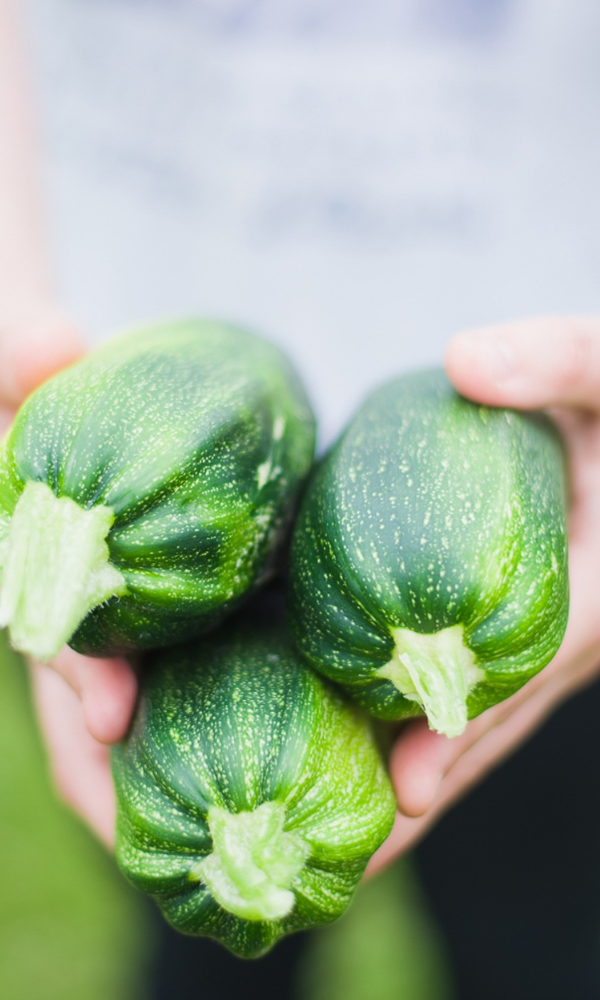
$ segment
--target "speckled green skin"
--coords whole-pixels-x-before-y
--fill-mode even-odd
[[[132,649],[164,646],[186,638],[214,624],[265,572],[301,484],[310,467],[314,449],[314,419],[300,382],[282,352],[252,333],[216,322],[189,319],[138,330],[112,340],[38,389],[20,410],[0,456],[0,551],[17,501],[28,480],[45,482],[58,496],[68,496],[84,508],[106,504],[115,514],[107,540],[111,564],[124,576],[128,592],[90,611],[69,642],[74,649],[92,655],[107,655]]]
[[[378,716],[392,720],[423,713],[419,705],[403,696],[390,681],[376,677],[376,671],[389,661],[395,646],[389,628],[400,627],[427,634],[462,624],[467,647],[472,650],[487,678],[472,689],[466,704],[469,718],[507,697],[550,661],[560,645],[568,615],[568,591],[563,454],[556,432],[545,417],[477,406],[456,394],[442,372],[430,371],[399,378],[380,388],[369,397],[317,471],[305,495],[292,538],[291,563],[291,613],[295,642],[306,658],[324,674],[345,685],[359,703]]]
[[[184,933],[213,936],[241,957],[258,957],[285,934],[337,919],[349,904],[369,857],[390,832],[395,812],[394,796],[365,717],[298,660],[277,616],[269,613],[254,621],[247,614],[203,638],[153,656],[145,673],[140,706],[129,738],[113,750],[113,772],[117,793],[117,860],[125,875],[139,888],[153,895],[170,923]],[[245,920],[222,909],[202,883],[194,880],[193,869],[212,849],[206,818],[211,803],[237,814],[272,801],[285,805],[285,831],[299,835],[310,848],[306,863],[291,885],[296,901],[288,916],[275,921]]]

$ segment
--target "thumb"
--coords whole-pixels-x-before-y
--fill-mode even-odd
[[[481,403],[527,409],[559,405],[568,405],[600,412],[600,320],[587,318],[535,318],[461,333],[451,340],[446,353],[446,368],[449,378],[460,393]]]
[[[34,388],[61,369],[77,360],[84,352],[84,345],[75,325],[56,309],[46,309],[15,317],[0,317],[0,405],[15,408]]]

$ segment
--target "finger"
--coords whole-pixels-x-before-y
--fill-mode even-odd
[[[396,742],[390,757],[390,768],[394,783],[399,808],[406,817],[417,817],[423,815],[432,807],[443,779],[459,758],[489,730],[500,723],[515,709],[515,705],[524,695],[520,692],[512,698],[490,709],[470,722],[462,735],[450,739],[429,729],[425,718],[409,723]]]
[[[545,679],[541,673],[512,698],[481,715],[470,723],[462,737],[449,740],[423,728],[421,732],[408,735],[421,740],[422,767],[426,766],[428,752],[430,765],[444,771],[441,777],[437,771],[435,782],[429,777],[430,787],[435,784],[437,790],[426,812],[420,815],[415,812],[404,815],[400,812],[393,834],[397,847],[404,849],[422,836],[425,831],[450,805],[523,743],[565,699],[593,681],[600,671],[599,652],[596,647],[581,655],[574,674],[558,669]],[[400,801],[403,781],[402,767],[410,766],[408,740],[403,760],[398,743],[390,760],[391,775]],[[425,747],[425,735],[430,737],[429,747]]]
[[[451,340],[446,353],[446,369],[449,377],[459,392],[481,403],[526,408],[572,405],[600,413],[600,320],[585,318],[536,318],[460,333]]]
[[[440,783],[454,753],[451,740],[429,730],[426,719],[420,719],[409,723],[396,742],[390,757],[390,770],[393,775],[398,805],[402,813],[411,817],[421,816],[430,808],[437,794]]]
[[[397,856],[414,846],[449,808],[488,773],[505,759],[540,726],[545,719],[562,699],[564,692],[558,684],[542,686],[529,698],[495,725],[482,733],[449,763],[447,772],[438,783],[436,795],[429,808],[423,815],[413,817],[398,813],[391,833],[386,841],[370,860],[367,870],[370,875],[386,866]],[[392,760],[392,777],[397,784]],[[447,739],[446,744],[456,743]]]
[[[112,744],[124,738],[128,729],[137,696],[137,680],[132,665],[122,658],[99,659],[82,656],[66,646],[51,665],[79,697],[83,706],[83,714],[88,731],[93,738],[101,743]]]
[[[399,809],[407,817],[417,817],[426,813],[433,805],[444,778],[464,755],[490,732],[501,726],[518,712],[524,704],[540,705],[545,701],[552,702],[574,691],[591,680],[598,661],[598,650],[590,648],[581,653],[566,670],[562,652],[544,669],[512,696],[487,710],[469,722],[463,734],[451,739],[430,730],[424,718],[408,724],[397,740],[390,756],[390,770],[393,777]]]
[[[77,697],[54,671],[45,666],[34,664],[32,668],[33,690],[41,725],[49,751],[52,772],[59,794],[75,811],[81,815],[108,847],[112,847],[114,842],[115,810],[115,796],[110,770],[109,749],[94,740],[86,729],[81,705]]]
[[[82,340],[74,325],[58,313],[49,314],[44,312],[26,318],[6,319],[0,322],[0,402],[6,406],[16,407],[36,387],[56,372],[77,360],[85,352]]]
[[[417,818],[408,817],[400,813],[396,814],[393,828],[387,839],[371,857],[366,868],[366,875],[371,876],[388,866],[395,859],[409,850],[419,842],[434,821],[434,816],[432,811],[425,816]]]

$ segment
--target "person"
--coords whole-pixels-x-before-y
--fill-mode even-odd
[[[600,556],[600,522],[597,498],[600,494],[600,318],[552,315],[468,329],[454,335],[447,344],[445,363],[449,378],[461,393],[481,403],[525,409],[548,408],[559,427],[566,447],[571,492],[569,517],[571,608],[565,640],[553,662],[514,696],[469,723],[463,736],[450,740],[430,731],[423,720],[413,721],[400,732],[389,764],[400,807],[392,834],[371,862],[373,872],[416,843],[439,821],[443,814],[528,739],[561,704],[596,678],[600,670],[600,618],[595,583]],[[0,0],[0,204],[3,222],[0,234],[0,397],[5,423],[25,396],[40,382],[78,357],[86,349],[78,326],[65,315],[52,276],[52,255],[44,229],[35,127],[22,31],[14,0]],[[125,659],[89,660],[66,648],[50,666],[31,665],[36,702],[59,792],[109,846],[113,843],[114,803],[108,763],[108,747],[125,735],[135,702],[138,680]],[[271,225],[290,226],[305,203],[282,198],[276,205],[269,202]],[[363,216],[349,216],[342,204],[328,210],[347,227],[357,227],[368,242],[368,226]],[[471,225],[458,206],[458,228]],[[311,97],[298,92],[298,102],[305,98],[311,115]],[[406,216],[400,213],[397,225],[406,227]],[[290,338],[299,338],[299,329],[291,329]],[[217,266],[225,259],[216,248]],[[316,208],[309,200],[306,215]],[[323,337],[317,323],[316,342]],[[301,230],[298,243],[307,238]]]

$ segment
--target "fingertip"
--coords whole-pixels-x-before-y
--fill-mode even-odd
[[[459,333],[450,342],[446,350],[445,366],[448,377],[456,389],[462,394],[484,404],[497,405],[506,398],[506,394],[516,374],[517,364],[513,345],[496,330],[492,328],[486,331],[478,330]]]
[[[527,409],[557,406],[573,406],[596,413],[600,413],[600,323],[599,319],[580,317],[535,317],[529,319],[463,332],[453,338],[447,347],[446,370],[449,378],[458,391],[475,401],[488,405]]]
[[[406,817],[416,818],[424,815],[433,805],[446,768],[448,758],[451,752],[451,743],[447,738],[429,730],[425,720],[419,720],[409,724],[397,742],[392,752],[390,763],[390,770],[396,793],[399,808]]]
[[[126,660],[120,658],[93,661],[94,670],[90,671],[81,689],[81,696],[86,726],[91,736],[98,741],[105,744],[113,744],[123,739],[127,733],[135,705],[137,694],[137,680],[132,667]]]

